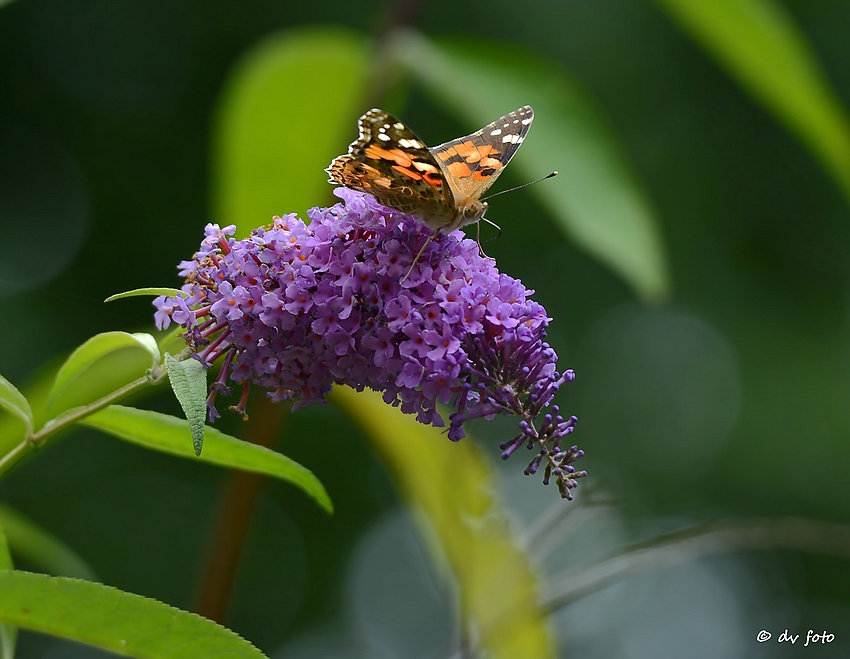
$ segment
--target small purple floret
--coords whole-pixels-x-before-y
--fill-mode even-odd
[[[293,409],[325,400],[334,383],[382,391],[384,400],[428,425],[445,426],[437,403],[452,405],[447,437],[455,442],[465,437],[464,422],[500,414],[520,417],[520,434],[500,446],[505,460],[522,446],[538,450],[525,471],[533,474],[543,464],[545,483],[554,473],[562,497],[572,499],[570,491],[585,474],[569,466],[584,452],[559,447],[561,440],[575,429],[576,416],[565,420],[551,403],[560,386],[574,379],[574,372],[557,373],[555,352],[543,339],[550,319],[521,282],[497,271],[493,261],[480,255],[478,245],[460,232],[436,236],[424,249],[418,262],[410,268],[429,236],[413,218],[379,205],[373,197],[342,188],[335,192],[345,202],[329,208],[311,208],[309,226],[293,215],[274,218],[272,226],[257,229],[246,240],[234,240],[235,227],[206,226],[206,236],[193,260],[180,263],[180,274],[186,277],[184,297],[156,298],[156,324],[163,329],[173,321],[183,326],[194,356],[207,366],[222,358],[222,369],[207,398],[210,420],[216,419],[215,396],[231,393],[227,381],[245,385],[237,411],[243,414],[249,381],[266,388],[271,400],[294,400]]]

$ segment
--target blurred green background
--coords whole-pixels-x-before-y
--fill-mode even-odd
[[[546,573],[589,561],[629,542],[707,519],[783,515],[850,523],[850,207],[842,189],[840,163],[826,166],[779,119],[757,84],[742,85],[663,8],[681,3],[643,0],[438,2],[425,2],[408,21],[426,36],[482,37],[533,51],[552,67],[566,69],[597,106],[657,222],[671,293],[646,303],[615,267],[564,234],[539,196],[527,189],[494,200],[488,216],[503,227],[502,238],[485,245],[502,270],[523,280],[554,319],[549,336],[564,368],[575,368],[579,378],[558,397],[562,410],[580,417],[576,441],[588,454],[580,466],[591,473],[577,493],[592,485],[617,497],[617,506],[576,518],[533,554]],[[174,266],[194,253],[206,222],[218,220],[214,134],[224,87],[243,56],[270,35],[302,26],[339,25],[373,36],[407,5],[235,1],[82,0],[72,3],[18,0],[0,10],[0,372],[20,387],[95,332],[150,329],[153,309],[143,298],[102,305],[114,292],[152,285],[179,285]],[[427,558],[389,470],[340,409],[331,405],[294,412],[278,449],[313,470],[326,485],[337,511],[326,517],[302,493],[280,482],[263,483],[224,622],[276,659],[319,657],[449,657],[455,626],[450,590]],[[780,551],[727,554],[641,574],[568,605],[550,618],[564,655],[607,658],[848,656],[850,652],[850,564],[845,560]],[[110,584],[188,609],[195,608],[229,477],[224,471],[151,453],[81,429],[0,481],[0,498],[66,541]],[[850,4],[842,0],[785,0],[780,6],[810,43],[838,102],[850,106]],[[386,101],[429,145],[475,129],[414,81]],[[557,499],[557,492],[522,474],[521,457],[496,468],[500,495],[519,528],[529,526]],[[105,652],[23,632],[18,657],[101,657]],[[299,134],[298,119],[340,102],[319,83],[314,93],[286,99],[281,134]],[[835,642],[821,647],[755,642],[758,630],[787,630],[805,636],[808,629],[836,634]],[[514,432],[512,419],[472,426],[486,455],[498,458],[496,444]],[[330,138],[340,153],[355,135],[356,119],[371,103],[350,107],[350,128]],[[330,185],[323,196],[276,209],[281,214],[331,202]],[[536,173],[582,165],[556,153]],[[144,404],[175,413],[177,405],[161,394]],[[525,182],[525,171],[505,174],[498,187]],[[269,222],[268,216],[238,218],[243,230]],[[239,435],[240,423],[225,417],[222,427]]]

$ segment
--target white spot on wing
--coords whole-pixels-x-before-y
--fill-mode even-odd
[[[417,140],[409,139],[399,139],[399,145],[404,148],[411,148],[418,149],[423,148],[423,144]]]
[[[377,136],[379,140],[386,141],[390,141],[391,139],[389,136],[384,133],[379,133]]]
[[[528,118],[521,121],[522,125],[527,125],[531,123],[532,121],[532,119]]]
[[[395,128],[398,130],[404,130],[405,128],[404,124],[400,122],[398,122],[394,124],[394,128]]]
[[[509,135],[505,135],[502,139],[502,143],[508,143],[515,144],[522,141],[522,139],[519,135],[515,134],[511,134]]]
[[[501,134],[501,129],[497,128],[495,130],[491,131],[490,135],[493,136],[497,136]]]

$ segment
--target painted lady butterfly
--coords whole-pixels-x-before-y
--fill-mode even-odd
[[[488,204],[479,198],[491,186],[523,142],[533,120],[533,108],[524,106],[472,134],[429,148],[404,124],[391,114],[379,109],[371,109],[359,119],[359,136],[350,146],[347,154],[335,158],[327,169],[331,182],[373,195],[382,204],[407,214],[417,216],[430,228],[447,233],[466,225],[478,222],[487,210]]]

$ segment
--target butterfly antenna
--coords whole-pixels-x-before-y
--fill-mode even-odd
[[[543,181],[554,177],[558,175],[558,171],[557,170],[541,178],[534,181],[530,182],[505,190],[495,193],[481,199],[481,201],[488,199],[510,192],[518,190]]]
[[[413,269],[421,257],[426,248],[435,237],[436,233],[430,235],[417,254],[407,273],[405,275],[400,281],[399,284],[403,284],[410,275]]]
[[[491,221],[485,217],[482,217],[481,220],[487,223],[496,228],[498,232],[497,236],[487,240],[492,240],[497,239],[501,237],[502,231],[501,227],[497,224]]]

